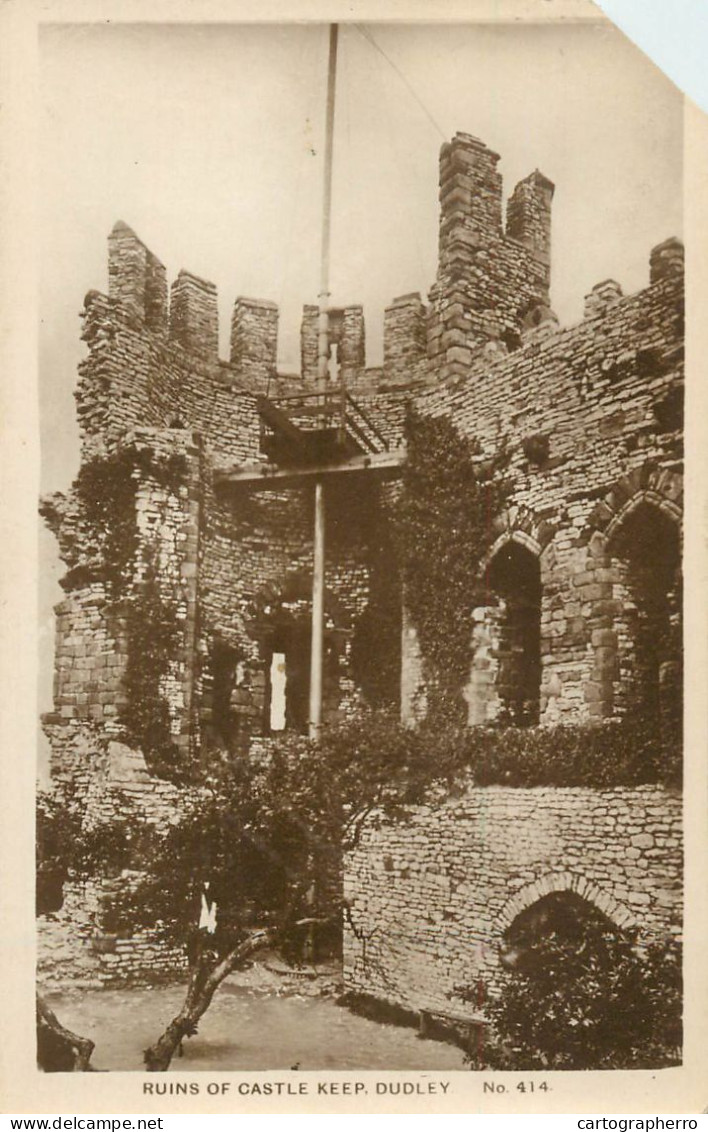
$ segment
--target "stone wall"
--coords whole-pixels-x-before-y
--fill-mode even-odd
[[[682,250],[672,239],[651,252],[649,288],[626,298],[613,280],[599,283],[588,298],[584,323],[560,331],[549,304],[551,184],[537,170],[518,185],[509,200],[505,229],[496,155],[471,135],[459,134],[441,152],[440,266],[427,309],[416,293],[400,297],[386,310],[383,371],[365,371],[362,307],[333,310],[329,338],[338,348],[340,368],[364,411],[392,447],[401,443],[406,402],[413,398],[420,412],[449,415],[462,432],[479,438],[486,458],[504,441],[511,452],[512,495],[504,514],[493,517],[495,541],[486,563],[489,599],[476,610],[467,696],[470,724],[493,721],[509,710],[546,723],[569,719],[593,721],[626,711],[639,629],[625,614],[636,596],[617,530],[633,516],[636,523],[656,508],[678,528],[681,500]],[[183,271],[174,283],[168,319],[163,267],[130,229],[119,223],[110,238],[109,296],[87,295],[84,336],[89,346],[77,395],[86,458],[107,454],[138,429],[152,429],[150,444],[178,450],[180,429],[199,447],[201,462],[189,504],[188,560],[178,566],[191,577],[181,701],[173,688],[176,734],[199,741],[199,714],[209,716],[209,662],[217,637],[257,668],[264,663],[263,648],[247,627],[260,594],[287,589],[291,575],[308,575],[312,541],[306,489],[236,498],[212,487],[220,469],[262,462],[255,392],[288,385],[276,375],[277,308],[268,302],[239,298],[234,309],[230,362],[219,361],[216,297],[213,285]],[[539,662],[517,664],[520,636],[509,597],[492,584],[502,562],[519,556],[519,547],[535,560],[526,570],[539,575],[538,609],[528,613],[540,625]],[[361,587],[367,568],[363,554],[330,563],[336,601],[362,612]],[[404,646],[405,716],[420,715],[425,674],[411,631]],[[307,306],[302,320],[302,383],[309,388],[316,377],[317,307]],[[67,649],[102,647],[100,641],[81,642],[67,619],[61,673],[89,665],[82,656],[67,669]],[[89,706],[95,717],[113,712],[120,689],[101,685]],[[263,696],[248,700],[249,677],[236,694],[253,735]],[[679,590],[668,581],[664,597],[675,627]],[[62,617],[82,617],[72,605],[90,606],[90,595],[71,596]],[[116,640],[117,629],[105,623],[97,634]],[[79,706],[59,697],[58,713]],[[192,698],[205,688],[205,702],[195,706]],[[677,665],[667,653],[658,667]]]
[[[560,330],[549,305],[552,184],[537,170],[515,186],[505,220],[498,156],[472,135],[458,134],[440,151],[440,265],[427,307],[416,293],[399,297],[385,310],[384,369],[366,371],[363,312],[356,304],[331,311],[330,343],[337,346],[339,366],[366,417],[391,448],[401,446],[408,402],[424,413],[448,415],[462,433],[478,438],[485,459],[504,443],[509,448],[512,492],[506,511],[491,518],[492,549],[483,565],[487,597],[476,610],[466,694],[471,725],[526,713],[525,722],[594,721],[626,711],[651,585],[640,579],[627,547],[629,526],[648,544],[658,531],[656,511],[680,534],[683,360],[682,248],[669,239],[651,252],[648,289],[626,298],[612,279],[592,289],[581,325]],[[109,293],[87,295],[83,335],[88,347],[76,393],[85,464],[137,443],[163,457],[185,453],[190,466],[184,493],[167,493],[145,475],[136,488],[136,522],[142,540],[131,585],[139,588],[145,548],[157,547],[163,588],[177,594],[184,639],[168,688],[175,737],[184,748],[197,743],[213,708],[214,642],[232,649],[231,662],[252,667],[233,689],[248,737],[258,734],[263,712],[264,653],[261,605],[281,601],[297,577],[300,611],[305,617],[312,554],[310,492],[306,487],[277,492],[229,492],[217,477],[226,468],[262,465],[257,394],[311,388],[316,373],[318,308],[305,306],[302,325],[302,373],[298,379],[276,373],[278,310],[271,302],[239,297],[234,308],[229,362],[218,359],[217,297],[214,285],[182,270],[168,293],[164,266],[121,221],[109,238]],[[55,719],[91,718],[116,731],[126,659],[119,609],[112,606],[99,578],[89,586],[67,581],[68,597],[58,610],[57,693]],[[332,631],[353,633],[370,600],[371,548],[365,524],[351,510],[348,541],[327,541]],[[96,554],[74,492],[54,505],[53,524],[70,567]],[[404,716],[421,717],[426,673],[415,633],[415,610],[409,610],[403,650]],[[665,567],[661,587],[672,651],[657,659],[655,678],[675,667],[681,584]],[[529,582],[525,612],[508,586],[508,577]],[[525,645],[537,623],[538,642]]]
[[[259,432],[254,393],[250,390],[262,368],[260,360],[236,370],[213,355],[213,333],[204,331],[204,351],[197,336],[198,328],[204,326],[204,316],[197,310],[188,318],[186,309],[180,317],[180,340],[168,340],[135,318],[132,308],[116,303],[95,291],[86,296],[83,318],[83,337],[90,351],[79,367],[80,376],[76,394],[78,419],[81,427],[83,461],[105,454],[123,441],[125,433],[135,428],[182,429],[199,432],[217,465],[229,466],[257,458],[259,451]],[[185,287],[182,303],[195,305],[199,290]]]
[[[54,712],[45,718],[55,743],[66,755],[67,743],[56,734],[61,721],[92,718],[117,735],[126,703],[124,683],[129,656],[124,629],[124,605],[138,596],[151,564],[157,563],[161,593],[174,602],[181,635],[180,649],[163,681],[175,744],[189,751],[205,739],[219,743],[228,729],[240,749],[267,733],[267,672],[271,637],[279,632],[275,613],[307,623],[312,551],[312,500],[308,487],[265,492],[230,492],[216,481],[222,469],[262,463],[256,394],[281,392],[294,382],[276,375],[278,310],[273,303],[240,297],[234,305],[229,363],[218,360],[217,296],[213,284],[182,270],[172,286],[168,312],[164,267],[125,224],[118,222],[109,239],[109,295],[92,292],[86,298],[83,335],[89,353],[81,364],[77,398],[84,467],[132,448],[164,462],[184,456],[187,466],[183,484],[166,488],[143,469],[135,469],[135,523],[139,545],[119,602],[98,583],[85,587],[76,568],[66,577],[67,599],[58,610],[57,639],[58,678]],[[372,567],[368,515],[345,517],[333,488],[329,510],[327,625],[332,673],[328,718],[357,698],[347,658],[357,622],[367,606]],[[389,443],[399,442],[403,420],[403,399],[366,385],[362,307],[349,307],[332,313],[331,340],[337,345],[341,373],[348,382],[363,382],[362,409]],[[48,501],[45,509],[70,567],[91,565],[101,579],[106,561],[76,490]],[[314,380],[317,309],[306,308],[303,324],[303,383]],[[226,728],[213,726],[226,698],[230,703]],[[223,687],[230,668],[231,689]]]
[[[292,679],[299,678],[293,666],[309,665],[309,620],[312,550],[312,497],[308,489],[208,495],[208,536],[204,541],[200,575],[202,679],[200,685],[202,721],[215,742],[221,742],[228,732],[237,749],[247,751],[250,740],[268,735],[268,672],[272,651],[290,653]],[[352,695],[350,649],[359,621],[367,607],[372,579],[371,516],[351,515],[337,505],[336,494],[330,493],[328,512],[328,573],[325,600],[325,630],[328,671],[325,675],[325,717],[331,721],[341,714]]]
[[[105,903],[119,884],[128,882],[128,877],[118,879],[64,884],[64,904],[59,912],[37,917],[37,989],[49,992],[66,988],[67,984],[95,989],[173,980],[188,971],[184,948],[170,948],[153,931],[141,931],[124,938],[104,930]]]
[[[131,873],[126,872],[114,876],[64,882],[62,909],[37,917],[37,970],[39,986],[51,990],[70,983],[96,987],[138,983],[172,977],[187,969],[184,949],[167,947],[152,930],[142,930],[125,937],[105,930],[105,913],[113,894],[122,886],[131,883]],[[148,771],[143,755],[116,741],[106,741],[97,725],[72,722],[50,730],[55,761],[51,771],[55,782],[72,784],[81,803],[86,829],[137,815],[145,823],[161,826],[176,819],[183,800],[182,792],[167,782],[155,779]]]
[[[471,646],[471,675],[467,693],[471,723],[492,721],[502,709],[497,684],[503,627],[502,595],[491,584],[495,560],[522,549],[535,559],[540,578],[539,618],[542,674],[538,694],[541,721],[593,720],[618,714],[624,705],[632,665],[622,666],[627,611],[637,604],[627,596],[627,551],[620,548],[630,525],[651,549],[648,560],[658,560],[661,540],[680,542],[682,491],[683,290],[680,244],[669,240],[651,253],[649,288],[625,298],[612,289],[611,299],[592,305],[589,317],[580,325],[530,339],[506,356],[478,354],[464,378],[453,375],[417,394],[415,402],[421,413],[451,416],[460,432],[480,440],[484,459],[506,442],[510,452],[511,495],[505,511],[492,519],[492,548],[482,568],[489,601],[476,612],[476,626]],[[678,634],[678,581],[668,578],[663,596]],[[675,665],[677,645],[661,662]]]
[[[412,810],[409,819],[394,823],[370,821],[358,844],[345,861],[345,980],[347,989],[417,1010],[472,1016],[474,1010],[455,997],[454,987],[482,983],[492,991],[500,985],[499,944],[516,916],[549,892],[572,891],[598,908],[620,928],[638,927],[645,942],[681,933],[682,806],[680,797],[657,786],[623,789],[469,787],[461,797]]]
[[[550,278],[550,216],[553,185],[537,171],[516,187],[509,204],[506,232],[502,223],[502,182],[496,167],[499,156],[470,134],[457,133],[450,143],[442,145],[440,160],[440,216],[438,277],[430,295],[428,330],[428,354],[438,379],[465,375],[477,352],[487,344],[504,350],[518,345],[526,321],[537,311],[548,309]]]
[[[428,372],[427,357],[427,311],[418,292],[396,297],[384,313],[384,359],[383,378],[388,384],[408,384],[426,377]]]
[[[56,621],[56,654],[54,688],[54,711],[46,720],[47,724],[61,724],[68,720],[90,720],[104,724],[108,732],[118,729],[118,714],[122,705],[121,682],[125,667],[125,642],[117,616],[107,615],[105,587],[100,582],[71,593],[55,607]]]
[[[127,618],[147,578],[156,572],[158,590],[174,609],[177,638],[169,673],[165,673],[163,690],[169,705],[172,733],[177,746],[189,746],[197,620],[197,580],[201,495],[199,446],[192,434],[183,429],[160,430],[136,428],[125,433],[112,455],[125,455],[126,465],[116,469],[116,484],[111,484],[111,465],[102,481],[106,523],[89,524],[75,490],[68,500],[59,495],[48,502],[60,543],[70,548],[71,571],[64,581],[68,596],[56,607],[56,671],[53,712],[45,716],[45,724],[52,728],[72,720],[92,720],[105,726],[106,734],[119,734],[124,726],[123,711],[127,703],[124,684],[128,654]],[[134,543],[132,558],[121,565],[107,560],[111,523],[125,521],[125,537]],[[156,466],[176,461],[167,480],[140,465],[140,458],[147,453]],[[108,502],[115,492],[120,515]],[[121,556],[124,548],[114,547],[112,553]],[[125,491],[126,478],[132,489]]]

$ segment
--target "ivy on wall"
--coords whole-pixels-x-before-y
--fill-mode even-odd
[[[124,684],[125,700],[119,716],[126,742],[142,751],[150,771],[159,776],[183,780],[186,771],[171,732],[169,705],[164,694],[164,681],[178,652],[180,637],[176,603],[161,594],[156,551],[148,556],[143,581],[135,583],[135,571],[139,540],[136,511],[136,494],[140,484],[148,480],[176,496],[184,480],[188,461],[181,453],[164,457],[147,448],[124,447],[106,458],[84,463],[74,484],[84,532],[91,555],[90,563],[81,563],[74,569],[74,584],[85,584],[87,578],[103,580],[109,599],[123,602],[119,612],[124,622],[127,650]]]
[[[120,449],[108,457],[93,460],[83,464],[73,486],[80,507],[84,529],[93,553],[93,564],[78,563],[64,582],[65,589],[76,588],[95,578],[104,581],[108,596],[114,599],[122,596],[132,581],[134,564],[138,541],[135,507],[136,490],[140,481],[146,477],[175,494],[183,481],[186,469],[186,458],[179,454],[161,457],[149,449],[130,446]]]
[[[411,409],[407,419],[407,458],[403,474],[403,490],[395,521],[395,534],[402,566],[406,606],[418,634],[423,659],[429,670],[431,712],[459,718],[463,707],[461,690],[469,674],[473,608],[483,603],[484,590],[479,568],[494,539],[493,522],[511,491],[504,474],[509,455],[503,443],[490,461],[482,461],[479,442],[461,435],[450,419],[443,417],[425,417]]]
[[[175,603],[166,601],[161,595],[155,565],[151,563],[139,592],[127,605],[125,617],[127,652],[124,686],[126,698],[120,717],[127,743],[141,750],[151,772],[161,777],[180,778],[182,771],[178,750],[172,737],[169,705],[164,694],[163,683],[179,645],[179,632]]]
[[[377,708],[400,705],[401,641],[401,582],[396,550],[392,537],[392,506],[386,504],[381,485],[376,483],[350,484],[344,481],[331,489],[327,498],[332,515],[328,517],[328,533],[332,531],[336,539],[340,525],[348,530],[350,539],[356,539],[368,572],[368,600],[365,608],[355,621],[351,642],[351,672],[368,705]]]

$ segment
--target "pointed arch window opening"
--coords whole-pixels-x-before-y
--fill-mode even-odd
[[[469,722],[473,724],[494,721],[522,727],[538,724],[540,716],[541,656],[541,604],[542,592],[539,560],[532,552],[513,540],[499,548],[487,566],[486,575],[487,600],[485,606],[476,611],[471,680],[468,690]]]
[[[677,523],[650,502],[642,501],[623,520],[611,538],[608,547],[616,580],[612,590],[615,607],[614,627],[617,641],[617,660],[614,685],[615,713],[622,716],[636,711],[645,719],[652,719],[661,731],[667,733],[680,731],[682,710],[682,582],[680,532]]]

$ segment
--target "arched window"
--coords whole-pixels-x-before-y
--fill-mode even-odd
[[[496,631],[496,641],[492,650],[496,664],[494,686],[501,716],[516,726],[526,726],[538,723],[541,672],[540,626],[541,608],[541,586],[539,561],[535,555],[514,540],[503,545],[492,558],[487,568],[486,579],[490,600],[489,604]]]
[[[639,711],[644,719],[653,719],[662,730],[681,728],[681,566],[679,533],[677,524],[652,503],[642,502],[627,515],[612,533],[609,544],[616,579],[613,596],[619,609],[615,621],[618,661],[615,690],[615,701],[620,712]]]

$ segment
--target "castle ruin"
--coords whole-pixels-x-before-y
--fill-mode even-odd
[[[330,311],[330,348],[340,384],[322,400],[317,391],[317,307],[303,308],[300,375],[282,375],[277,368],[278,309],[273,303],[242,297],[234,304],[228,361],[219,358],[216,290],[213,284],[182,270],[169,290],[164,266],[129,227],[118,222],[109,237],[108,294],[88,293],[83,314],[84,359],[75,396],[81,432],[81,470],[73,489],[42,504],[67,566],[57,617],[54,708],[42,721],[52,749],[51,776],[81,783],[88,814],[106,816],[114,786],[133,797],[151,821],[164,821],[178,792],[162,773],[166,765],[208,747],[261,758],[274,734],[307,726],[313,543],[312,484],[318,475],[327,483],[327,539],[324,607],[323,722],[350,716],[382,692],[370,667],[376,653],[390,658],[386,698],[398,701],[402,718],[414,724],[426,711],[426,667],[391,551],[388,521],[405,455],[407,409],[448,418],[488,456],[507,439],[512,487],[485,560],[488,600],[477,608],[464,698],[471,728],[509,718],[522,725],[592,724],[622,716],[637,680],[649,691],[660,729],[670,688],[680,679],[683,335],[683,249],[673,238],[650,250],[647,287],[627,297],[613,279],[601,282],[587,295],[582,323],[560,328],[550,300],[552,182],[536,171],[516,185],[504,209],[497,155],[469,134],[457,134],[440,152],[439,269],[426,303],[417,293],[395,298],[385,312],[383,367],[366,368],[363,308],[354,305]],[[681,931],[681,800],[674,790],[653,783],[632,789],[473,787],[463,798],[417,811],[410,826],[370,829],[348,862],[345,882],[359,931],[344,930],[347,986],[415,1008],[443,1010],[453,987],[478,971],[495,977],[495,943],[525,908],[553,892],[572,892],[594,904],[619,925],[636,924],[656,938]],[[111,951],[91,950],[92,922],[76,892],[56,922],[43,928],[40,962],[77,970],[76,950],[65,943],[69,913],[83,946],[81,969],[106,982],[138,974],[156,961],[146,939],[119,941]]]

